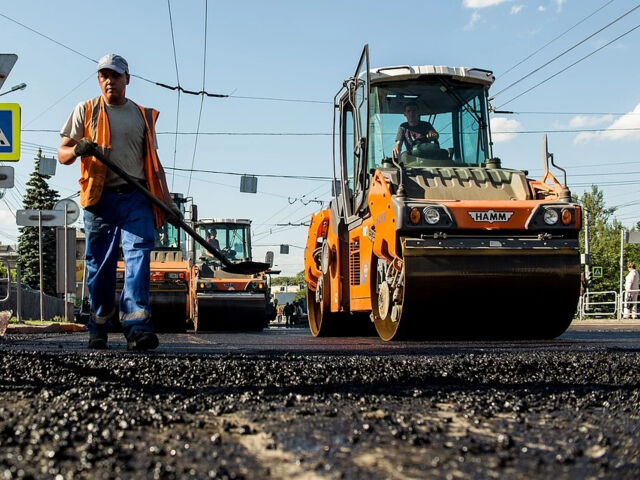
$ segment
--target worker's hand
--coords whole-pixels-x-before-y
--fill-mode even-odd
[[[79,156],[84,157],[91,156],[95,154],[97,150],[97,144],[93,142],[86,138],[82,138],[75,146],[73,151],[75,156]]]
[[[432,130],[427,133],[427,138],[430,140],[436,140],[439,138],[439,134],[436,131]]]

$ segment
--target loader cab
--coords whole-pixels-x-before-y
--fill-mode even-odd
[[[336,200],[341,215],[350,225],[367,214],[366,198],[372,173],[377,169],[391,174],[401,168],[406,176],[424,169],[443,167],[485,167],[492,156],[488,115],[488,89],[494,78],[490,71],[460,67],[430,66],[401,66],[369,69],[368,45],[365,47],[353,77],[347,80],[336,96],[334,126],[334,168],[336,176],[340,181],[341,190]],[[407,123],[404,113],[408,104],[416,105],[421,120],[430,124],[439,135],[437,142],[416,143],[409,148],[403,143],[400,155],[395,159],[393,152],[400,126]]]
[[[215,232],[216,247],[227,259],[233,262],[247,261],[251,260],[251,251],[250,220],[238,219],[216,219],[206,220],[202,219],[196,225],[196,230],[199,235],[206,239],[211,238],[211,233]],[[213,262],[217,262],[202,246],[196,243],[195,246],[195,259],[208,260]]]

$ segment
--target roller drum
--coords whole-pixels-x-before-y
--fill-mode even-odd
[[[464,336],[531,339],[536,338],[553,338],[563,333],[572,321],[578,303],[580,286],[580,257],[575,242],[534,244],[533,248],[441,248],[410,246],[404,245],[404,278],[400,320],[392,339],[412,339],[445,336]]]
[[[264,294],[249,293],[245,292],[221,293],[197,293],[197,299],[198,321],[197,332],[212,331],[261,331],[266,325],[266,299]]]

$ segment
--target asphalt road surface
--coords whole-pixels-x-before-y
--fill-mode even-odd
[[[640,328],[636,326],[601,327],[586,323],[570,330],[557,340],[540,342],[479,342],[457,341],[386,343],[374,338],[315,339],[303,328],[273,328],[253,334],[161,335],[161,348],[148,354],[127,352],[121,335],[113,334],[108,352],[87,352],[87,333],[26,335],[7,334],[0,342],[0,480],[15,478],[229,478],[371,479],[444,478],[640,478]]]

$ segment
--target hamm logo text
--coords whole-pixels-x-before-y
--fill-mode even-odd
[[[486,222],[490,223],[499,222],[508,222],[510,218],[514,212],[508,211],[499,211],[489,210],[487,211],[474,211],[468,212],[472,219],[476,222]]]

